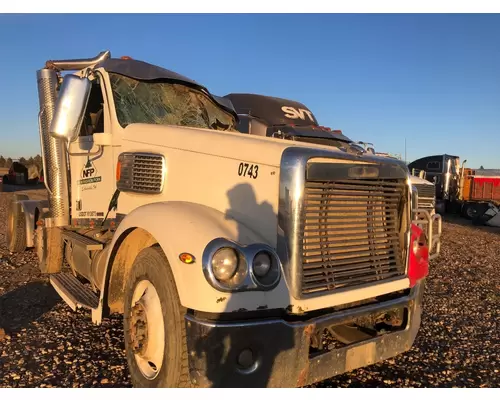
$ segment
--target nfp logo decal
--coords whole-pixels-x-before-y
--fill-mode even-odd
[[[95,167],[91,160],[89,159],[85,165],[83,169],[81,174],[81,178],[90,178],[97,174],[95,173],[97,172]]]
[[[81,174],[81,178],[83,178],[78,182],[80,185],[99,182],[101,181],[101,177],[97,175],[97,170],[91,160],[89,159],[82,170]]]

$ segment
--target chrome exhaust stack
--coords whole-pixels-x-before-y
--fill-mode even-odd
[[[91,59],[57,60],[47,61],[44,69],[37,70],[37,78],[40,110],[39,115],[39,132],[42,155],[45,185],[49,193],[50,221],[50,226],[62,226],[69,225],[70,219],[69,180],[67,154],[64,141],[50,135],[50,126],[55,112],[60,76],[58,72],[63,71],[84,69],[95,65],[111,56],[108,50]]]

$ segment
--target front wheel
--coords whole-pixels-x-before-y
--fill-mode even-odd
[[[126,355],[133,387],[186,387],[191,386],[189,378],[184,316],[185,310],[180,304],[173,276],[168,261],[160,248],[156,246],[141,250],[134,262],[125,288],[124,323],[125,345]]]

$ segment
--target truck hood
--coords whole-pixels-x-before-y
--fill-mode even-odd
[[[428,180],[423,179],[417,176],[411,175],[410,178],[412,183],[417,184],[433,186],[434,185],[433,183],[428,181]]]
[[[171,148],[226,158],[230,158],[277,167],[279,167],[284,150],[291,147],[299,147],[326,151],[331,154],[334,159],[336,155],[347,153],[335,147],[287,140],[244,134],[238,132],[220,131],[186,127],[143,124],[129,124],[123,131],[123,139],[141,145],[150,145]],[[376,156],[366,155],[352,156],[353,159],[357,159],[361,162],[386,163],[386,158]]]

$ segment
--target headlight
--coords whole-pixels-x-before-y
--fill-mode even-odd
[[[215,277],[220,281],[227,281],[233,277],[237,269],[238,265],[238,255],[234,249],[230,248],[222,248],[215,253],[212,260],[212,269]]]
[[[235,249],[231,247],[223,247],[216,251],[212,257],[211,264],[213,275],[218,282],[223,286],[229,289],[235,288],[242,284],[247,275],[247,264],[244,258],[240,256],[239,252]]]
[[[256,290],[271,290],[278,284],[281,274],[281,264],[279,259],[273,248],[265,244],[259,243],[255,243],[245,246],[224,238],[216,238],[207,245],[202,256],[202,264],[205,277],[212,287],[220,291],[237,292]]]
[[[258,277],[264,277],[269,271],[271,267],[271,262],[272,264],[271,257],[265,252],[261,252],[255,256],[253,263],[253,268],[254,274]]]
[[[254,256],[252,264],[252,270],[254,279],[258,285],[265,287],[273,286],[276,282],[279,277],[280,272],[280,268],[278,260],[270,253],[266,251],[261,251]]]

